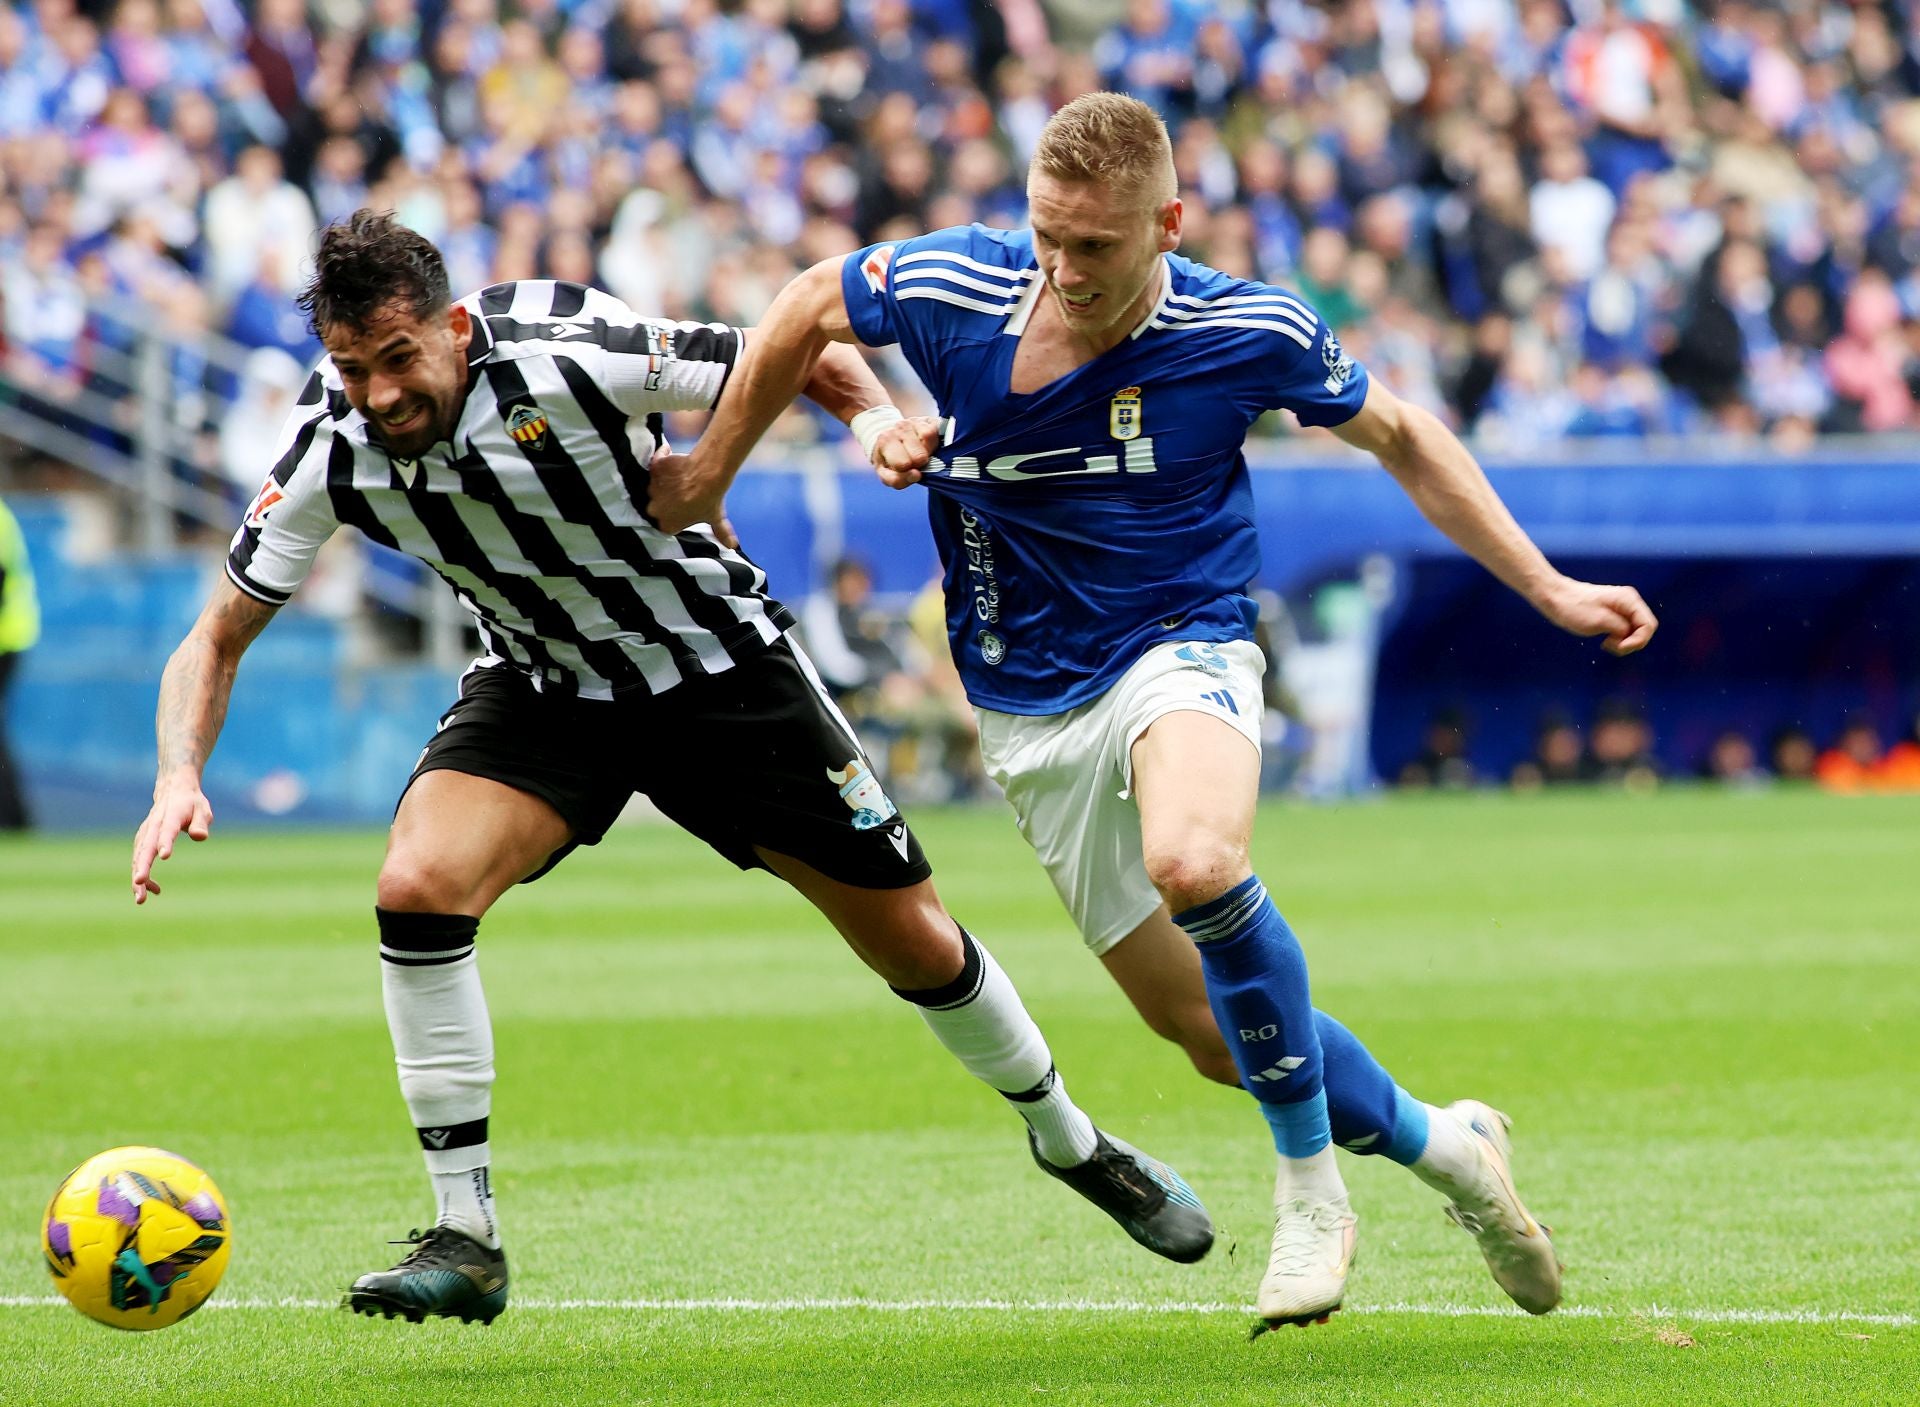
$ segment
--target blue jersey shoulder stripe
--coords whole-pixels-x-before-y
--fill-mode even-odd
[[[1305,349],[1313,345],[1313,336],[1290,323],[1248,316],[1236,317],[1229,312],[1199,317],[1189,320],[1168,320],[1159,316],[1153,319],[1151,326],[1172,331],[1192,331],[1204,328],[1238,328],[1273,331],[1283,334]]]
[[[894,297],[896,302],[920,299],[932,300],[987,314],[1001,315],[1011,312],[1018,304],[1018,297],[1011,297],[1001,302],[984,302],[951,290],[934,287],[916,287],[895,290]]]
[[[989,264],[952,251],[933,249],[922,249],[897,256],[896,266],[932,261],[944,261],[978,273],[1010,280],[1024,280],[1033,277],[1036,271],[1028,268]]]
[[[894,273],[894,283],[897,290],[901,284],[916,281],[940,280],[957,287],[1000,296],[1014,296],[1023,291],[1024,283],[1012,285],[996,283],[950,269],[929,266]]]

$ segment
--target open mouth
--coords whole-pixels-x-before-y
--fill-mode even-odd
[[[425,423],[427,407],[423,404],[414,407],[402,417],[383,416],[378,420],[383,432],[390,435],[404,434],[419,429]]]

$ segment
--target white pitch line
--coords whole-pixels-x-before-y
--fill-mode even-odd
[[[510,1307],[524,1311],[695,1312],[750,1313],[834,1312],[914,1313],[918,1312],[1035,1314],[1049,1313],[1229,1315],[1255,1317],[1252,1305],[1203,1302],[1100,1301],[1087,1299],[1018,1301],[993,1299],[903,1300],[820,1297],[761,1299],[713,1298],[514,1298]],[[1575,1304],[1556,1311],[1556,1316],[1589,1319],[1672,1319],[1711,1324],[1790,1325],[1861,1324],[1901,1328],[1920,1327],[1920,1317],[1910,1313],[1720,1308],[1692,1309],[1655,1304],[1637,1309]],[[1341,1312],[1360,1315],[1432,1316],[1464,1319],[1529,1317],[1517,1308],[1398,1301],[1350,1306]],[[313,1310],[338,1308],[338,1299],[247,1297],[214,1298],[206,1307],[229,1310]],[[59,1296],[0,1296],[0,1308],[63,1307],[68,1303]]]

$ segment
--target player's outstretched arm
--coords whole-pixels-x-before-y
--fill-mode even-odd
[[[134,901],[138,904],[162,890],[151,874],[157,861],[171,858],[175,841],[182,832],[197,842],[208,838],[213,812],[201,788],[202,771],[223,723],[240,657],[278,609],[247,595],[223,577],[191,631],[171,657],[163,675],[156,718],[158,764],[153,806],[134,839],[131,876]]]
[[[822,358],[831,344],[854,341],[840,283],[840,258],[816,264],[787,285],[747,337],[742,354],[699,441],[689,454],[651,465],[648,515],[666,532],[678,531],[698,521],[719,521],[713,515],[750,450],[788,405],[803,391],[848,424],[859,413],[888,403],[884,390],[852,346]]]
[[[1347,442],[1375,454],[1431,523],[1553,622],[1577,636],[1605,636],[1604,647],[1618,656],[1633,653],[1650,642],[1658,622],[1638,592],[1629,586],[1585,583],[1557,572],[1513,518],[1466,447],[1433,414],[1402,400],[1374,380],[1359,413],[1333,431]]]

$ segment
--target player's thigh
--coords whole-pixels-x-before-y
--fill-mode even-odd
[[[1021,835],[1028,841],[1090,951],[1101,956],[1141,924],[1161,902],[1143,865],[1139,815],[1125,793],[1124,772],[1113,744],[1114,730],[1099,703],[1061,715],[1037,718],[978,710],[982,764],[1012,806]]]
[[[1207,871],[1244,865],[1258,796],[1260,703],[1258,649],[1243,641],[1223,645],[1156,650],[1160,667],[1143,677],[1127,699],[1125,727],[1133,793],[1140,811],[1143,847],[1149,871],[1164,890],[1170,880],[1189,884],[1196,869]],[[1193,653],[1196,664],[1181,658],[1182,650]]]
[[[409,787],[396,813],[379,879],[379,903],[382,908],[480,915],[508,888],[535,873],[572,840],[572,828],[551,804],[497,780],[438,768],[418,776]]]
[[[830,880],[863,890],[907,889],[925,881],[932,871],[914,835],[877,776],[852,729],[826,692],[803,654],[784,640],[718,675],[679,686],[661,698],[654,735],[658,740],[638,779],[641,787],[665,815],[741,868],[769,868],[765,854],[788,856]]]

